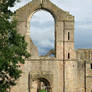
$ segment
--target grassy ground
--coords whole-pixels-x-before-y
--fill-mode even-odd
[[[43,89],[38,92],[47,92],[45,91],[47,90]]]

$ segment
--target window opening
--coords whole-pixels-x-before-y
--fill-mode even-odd
[[[70,53],[68,53],[68,59],[70,59]]]
[[[90,66],[92,70],[92,62],[90,65]]]
[[[68,40],[70,40],[70,32],[68,32]]]
[[[44,10],[41,10],[37,11],[37,12],[33,14],[30,24],[30,33],[32,41],[37,48],[39,53],[39,56],[48,56],[52,57],[55,56],[55,30],[54,26],[55,28],[55,23],[54,18],[50,13]]]

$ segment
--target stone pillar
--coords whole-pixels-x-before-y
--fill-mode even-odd
[[[64,48],[64,53],[65,67],[65,74],[64,72],[65,76],[65,92],[78,92],[77,89],[78,88],[77,85],[77,62],[74,60],[76,60],[74,46],[74,20],[65,20],[64,23],[64,31],[63,36],[64,34],[64,41],[63,39],[64,43],[63,42],[64,46],[63,44]]]
[[[65,47],[64,45],[65,49],[65,60],[69,60],[67,59],[72,60],[76,59],[75,58],[74,44],[74,21],[64,21],[64,28],[65,26],[64,30],[64,34],[65,36],[64,41]]]
[[[37,81],[33,81],[35,82],[32,82],[31,92],[37,92],[37,86],[38,88]]]
[[[63,34],[64,26],[62,21],[58,22],[56,22],[56,42],[55,40],[56,44],[55,42],[56,46],[56,58],[59,59],[63,60]]]

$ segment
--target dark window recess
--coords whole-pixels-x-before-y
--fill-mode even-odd
[[[90,66],[92,70],[92,62],[90,65]]]
[[[70,32],[68,32],[68,40],[70,40]]]
[[[70,53],[68,53],[68,59],[70,59]]]

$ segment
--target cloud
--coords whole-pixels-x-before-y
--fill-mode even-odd
[[[90,21],[86,20],[88,21],[84,21],[80,22],[82,21],[74,23],[76,24],[75,29],[76,27],[76,31],[78,29],[91,30],[92,32],[92,21]]]
[[[47,30],[48,27],[53,28],[54,24],[54,22],[52,21],[47,21],[42,23],[38,21],[34,21],[32,22],[31,23],[32,28],[33,27],[37,27],[41,29],[45,29],[46,28]]]
[[[30,31],[31,33],[30,32],[32,39],[34,43],[38,48],[40,54],[43,53],[43,50],[44,50],[45,52],[44,53],[45,53],[49,51],[49,49],[46,48],[50,48],[50,49],[53,49],[54,48],[54,40],[56,39],[54,37],[56,37],[54,36],[54,30],[50,30],[50,28],[48,28],[44,30],[44,29],[37,29],[37,28],[34,28]],[[43,50],[40,49],[43,49]],[[46,50],[46,51],[45,51]]]
[[[76,49],[81,48],[92,48],[92,21],[88,19],[86,20],[80,21],[76,21],[75,24],[75,47]]]
[[[89,29],[81,28],[77,28],[75,32],[75,47],[76,49],[81,48],[92,48],[92,30],[88,28]]]

